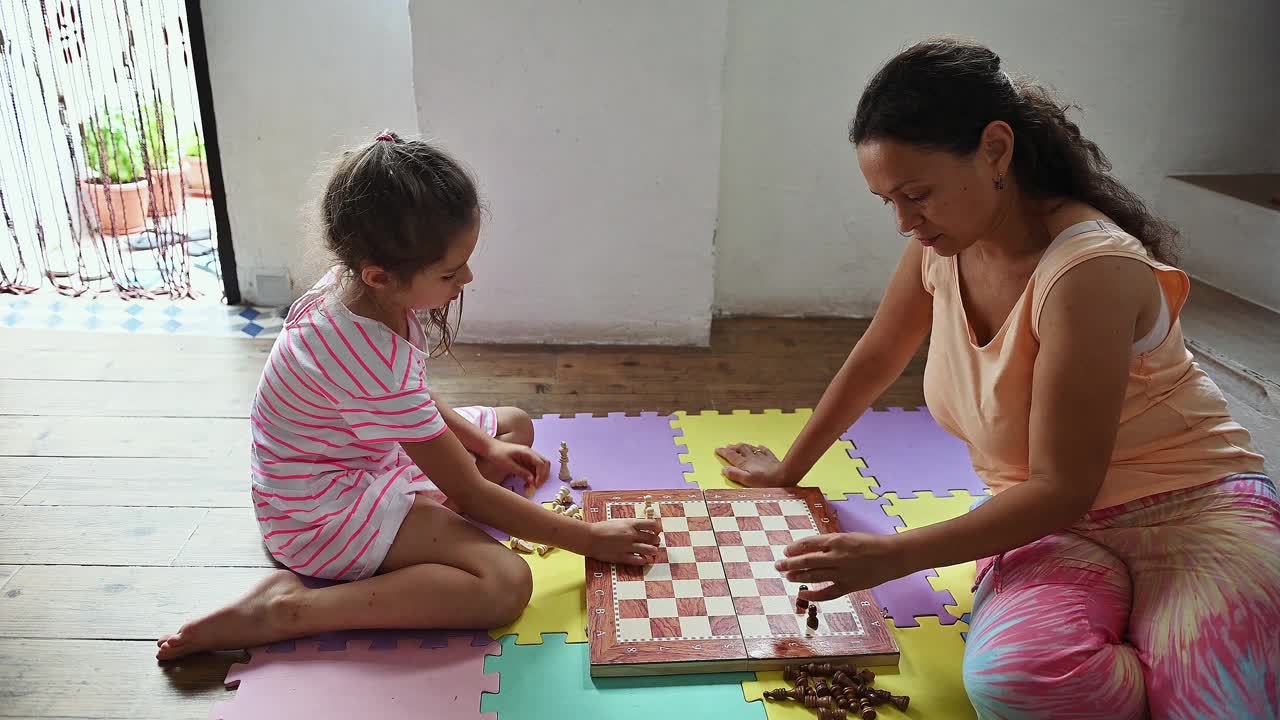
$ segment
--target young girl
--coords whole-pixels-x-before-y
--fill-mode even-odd
[[[440,338],[436,350],[447,352],[453,334],[447,311],[473,277],[467,263],[479,238],[480,216],[476,184],[454,160],[434,146],[384,133],[367,145],[345,154],[329,181],[320,207],[324,238],[344,273],[333,272],[295,303],[268,360],[252,406],[251,491],[265,545],[286,568],[263,580],[243,598],[158,640],[158,658],[170,659],[201,651],[243,648],[321,632],[360,628],[468,628],[504,626],[521,614],[532,593],[532,579],[527,563],[454,512],[422,494],[439,487],[452,505],[476,519],[517,536],[614,563],[643,564],[656,553],[657,521],[619,520],[589,524],[547,511],[496,484],[511,473],[539,486],[549,475],[549,462],[531,449],[533,424],[518,408],[452,408],[427,389],[425,371],[429,346],[413,311],[426,310]],[[316,589],[304,587],[299,575],[347,582]]]

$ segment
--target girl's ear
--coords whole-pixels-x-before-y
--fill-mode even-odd
[[[392,287],[394,284],[394,278],[389,273],[379,266],[373,265],[366,265],[360,272],[360,278],[365,285],[373,289],[382,290]]]

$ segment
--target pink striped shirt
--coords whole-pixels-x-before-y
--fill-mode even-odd
[[[292,569],[312,576],[340,578],[370,574],[359,562],[365,553],[378,557],[393,538],[379,536],[388,511],[398,525],[408,491],[426,482],[422,472],[407,459],[399,444],[434,439],[447,429],[425,383],[426,339],[419,322],[410,314],[410,341],[405,340],[383,324],[351,313],[331,290],[332,273],[295,304],[269,356],[251,408],[252,438],[251,463],[252,492],[263,537],[275,557]]]

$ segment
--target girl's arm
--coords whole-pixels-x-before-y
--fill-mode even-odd
[[[468,515],[482,523],[504,530],[516,537],[550,545],[609,562],[637,564],[656,554],[655,540],[660,528],[655,520],[615,520],[606,522],[588,523],[554,513],[484,478],[479,471],[474,460],[457,436],[450,430],[430,440],[401,444],[406,453],[441,490]]]
[[[1140,261],[1104,256],[1081,264],[1062,276],[1046,299],[1040,322],[1040,346],[1034,370],[1029,436],[1030,478],[994,496],[973,511],[947,521],[893,535],[844,534],[803,539],[787,549],[789,557],[779,562],[779,569],[816,582],[831,580],[837,584],[811,597],[834,597],[923,569],[946,566],[1003,553],[1072,525],[1091,508],[1110,464],[1140,317],[1157,298],[1158,287],[1150,269]]]
[[[844,431],[897,379],[929,333],[932,319],[932,296],[924,289],[921,278],[923,247],[913,238],[907,244],[880,305],[869,326],[823,394],[812,415],[801,431],[780,465],[768,465],[758,473],[748,454],[746,467],[725,467],[725,476],[741,484],[755,486],[788,486],[797,484]],[[737,466],[733,453],[721,453]]]

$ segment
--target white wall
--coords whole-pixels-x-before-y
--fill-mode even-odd
[[[996,48],[1010,70],[1037,76],[1086,109],[1077,119],[1086,135],[1098,142],[1114,163],[1116,174],[1159,209],[1161,178],[1183,172],[1256,172],[1280,170],[1280,85],[1275,78],[1280,62],[1280,4],[1272,0],[1231,0],[1224,2],[1137,0],[1112,4],[1006,0],[973,4],[942,1],[896,3],[887,1],[779,3],[769,0],[736,0],[730,4],[715,305],[726,314],[870,315],[878,302],[902,246],[888,212],[868,193],[847,140],[847,125],[862,87],[879,65],[905,46],[934,33],[974,37]]]
[[[269,0],[216,0],[202,3],[217,124],[234,248],[244,300],[268,305],[288,302],[316,279],[323,257],[311,244],[306,205],[315,197],[321,175],[316,168],[347,145],[368,140],[387,126],[411,134],[417,131],[407,0]],[[292,288],[270,279],[288,277]]]
[[[1167,206],[1167,217],[1182,232],[1180,266],[1194,276],[1213,286],[1249,301],[1280,312],[1280,225],[1280,212],[1184,182],[1170,177],[1163,182],[1161,198]]]
[[[489,0],[463,3],[452,0],[411,0],[414,74],[422,133],[438,138],[475,170],[491,213],[473,267],[478,277],[468,292],[462,336],[469,340],[703,344],[708,341],[714,281],[712,251],[720,167],[721,84],[727,16],[726,0],[630,2],[626,0]]]

